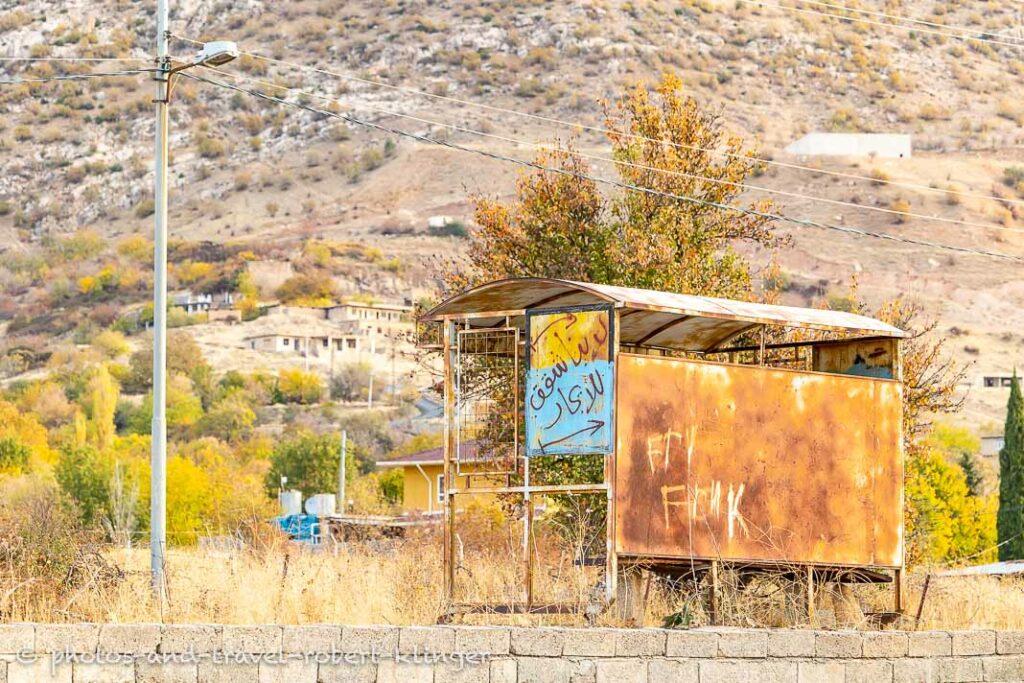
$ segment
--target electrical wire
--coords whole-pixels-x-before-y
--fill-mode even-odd
[[[810,9],[765,2],[761,0],[736,0],[737,2],[764,7],[849,21],[854,21],[870,25],[901,29],[946,37],[1020,49],[1024,49],[1024,44],[1004,41],[981,37],[965,35],[952,32],[940,31],[935,29],[923,28],[888,22],[884,22],[858,17],[853,17]],[[851,12],[851,8],[841,8]]]
[[[871,16],[877,16],[903,22],[908,22],[942,29],[969,32],[984,36],[988,31],[925,20],[878,11],[870,10],[815,0],[797,0],[800,4],[813,5]]]
[[[93,73],[31,78],[0,79],[0,85],[8,85],[28,83],[39,83],[63,81],[85,80],[97,78],[134,75],[146,73],[153,73],[156,69],[137,69],[133,70],[126,70],[111,72],[95,72]]]
[[[789,223],[798,226],[834,231],[864,237],[871,237],[919,246],[1024,263],[1024,257],[997,252],[911,238],[846,226],[838,226],[807,219],[790,217],[776,213],[734,206],[728,204],[660,191],[611,179],[579,173],[562,168],[554,167],[485,150],[474,149],[469,147],[365,120],[349,115],[332,112],[245,88],[233,84],[183,72],[183,77],[306,111],[321,116],[337,119],[390,134],[525,167],[590,181],[618,188],[752,216]]]
[[[152,62],[151,58],[95,58],[73,57],[0,57],[0,62],[136,62]]]
[[[864,205],[854,202],[811,195],[716,178],[680,171],[655,167],[574,150],[573,154],[582,158],[668,175],[702,181],[714,184],[823,203],[905,217],[985,229],[1017,233],[1024,233],[1024,229],[966,220],[936,216],[876,206]],[[482,137],[497,140],[517,146],[524,145],[546,151],[557,151],[553,146],[481,131],[445,122],[420,117],[364,104],[360,106],[375,112]],[[335,103],[342,104],[337,98],[248,76],[200,66],[200,68],[234,79],[252,82],[269,87]]]
[[[967,197],[1024,206],[1024,200],[946,188],[940,188],[918,183],[912,183],[840,171],[816,168],[799,164],[774,160],[747,154],[741,154],[689,144],[660,140],[636,134],[575,122],[457,98],[375,80],[265,56],[254,52],[240,51],[240,54],[262,61],[382,88],[437,100],[520,117],[540,122],[552,130],[566,128],[604,134],[613,133],[629,139],[657,143],[680,149],[700,151],[727,158],[741,159],[767,165],[835,177],[869,182],[874,184],[961,197]],[[173,38],[201,46],[200,41],[173,34]]]

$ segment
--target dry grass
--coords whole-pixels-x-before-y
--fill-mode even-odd
[[[81,530],[51,489],[24,485],[5,490],[19,514],[0,517],[0,622],[76,622],[432,624],[445,615],[439,526],[418,529],[401,539],[373,538],[326,544],[314,549],[288,541],[280,532],[257,520],[242,525],[231,539],[198,547],[172,548],[167,557],[168,603],[162,607],[150,591],[148,547],[116,548]],[[534,528],[534,603],[560,603],[576,607],[573,614],[541,616],[463,615],[456,618],[464,623],[582,625],[589,611],[595,624],[660,626],[667,616],[676,627],[708,625],[707,591],[690,577],[673,582],[647,572],[639,587],[645,609],[637,624],[623,621],[612,608],[601,615],[603,567],[580,566],[574,561],[587,547],[603,553],[603,524],[558,522],[558,515],[540,515]],[[457,518],[455,601],[493,604],[522,603],[525,583],[521,523],[516,510],[485,506]],[[934,578],[920,628],[1024,628],[1024,581],[996,578]],[[806,626],[805,586],[796,581],[760,576],[743,580],[733,572],[721,573],[720,612],[724,624],[740,626]],[[887,586],[860,586],[842,595],[834,585],[817,589],[817,626],[872,627],[862,614],[889,610],[893,594]],[[912,574],[906,603],[911,614],[917,610],[925,572]],[[904,618],[899,627],[914,628],[913,618]]]
[[[147,549],[108,549],[94,558],[88,571],[82,569],[73,589],[58,591],[30,581],[0,581],[0,621],[96,621],[100,622],[434,624],[444,612],[439,538],[434,532],[403,540],[360,541],[313,551],[272,537],[259,547],[224,551],[173,549],[168,555],[169,604],[163,612],[150,596]],[[959,629],[982,628],[1024,628],[1024,581],[949,578],[933,580],[921,628]],[[510,526],[495,534],[467,539],[461,548],[458,599],[497,602],[518,598],[523,579],[518,536]],[[804,625],[799,587],[762,581],[749,584],[745,590],[727,589],[722,596],[727,624],[754,626]],[[536,594],[539,600],[559,600],[585,607],[600,576],[599,569],[577,567],[552,543],[541,554],[536,575]],[[645,591],[647,597],[643,625],[658,626],[667,614],[686,613],[685,625],[707,625],[708,617],[692,583],[682,582],[674,589],[656,580]],[[583,616],[534,616],[476,615],[459,618],[466,623],[583,625]],[[835,626],[834,613],[843,609],[836,591],[824,586],[816,603],[821,626]],[[891,598],[887,588],[856,588],[857,600],[865,610],[886,608]],[[913,575],[907,602],[910,613],[916,612],[924,573]],[[596,620],[601,625],[627,625],[610,612]],[[907,617],[899,627],[913,628],[913,620]],[[866,621],[853,626],[869,628]]]

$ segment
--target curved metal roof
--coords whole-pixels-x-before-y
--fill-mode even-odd
[[[775,305],[546,278],[518,278],[490,282],[449,298],[421,317],[422,321],[437,321],[446,316],[475,315],[485,325],[488,312],[496,319],[518,314],[527,309],[606,303],[622,309],[618,333],[623,343],[702,352],[712,351],[744,331],[763,325],[770,325],[848,333],[864,336],[901,338],[907,336],[902,330],[876,319],[844,312]]]

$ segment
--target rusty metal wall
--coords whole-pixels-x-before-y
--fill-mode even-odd
[[[902,565],[903,475],[901,435],[902,387],[897,381],[619,354],[617,364],[615,520],[617,553],[636,558],[698,558],[887,567]]]

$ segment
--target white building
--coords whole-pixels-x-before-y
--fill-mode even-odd
[[[327,320],[344,325],[354,331],[375,335],[392,335],[412,332],[413,328],[412,315],[413,307],[399,304],[380,304],[344,303],[324,308],[324,315]]]
[[[912,154],[912,136],[903,134],[822,133],[810,133],[784,148],[787,153],[802,156],[837,156],[895,158],[910,158]]]
[[[329,359],[333,357],[346,360],[357,360],[361,354],[376,352],[375,345],[370,337],[344,333],[324,326],[307,325],[283,326],[266,327],[245,337],[244,341],[247,347],[252,350],[282,354],[293,354],[300,357]]]
[[[173,294],[171,305],[182,309],[189,315],[194,315],[200,313],[208,313],[212,308],[223,309],[230,309],[234,303],[234,294],[230,292],[223,292],[215,296],[210,294],[196,294],[190,291],[184,291]]]
[[[986,435],[981,437],[981,455],[985,457],[996,457],[1005,445],[1005,435]]]

